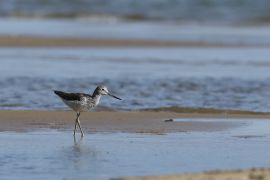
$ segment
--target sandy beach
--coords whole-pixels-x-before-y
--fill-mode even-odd
[[[140,133],[150,133],[159,134],[177,132],[200,131],[214,131],[235,126],[234,124],[228,123],[215,123],[211,122],[207,123],[193,122],[164,122],[167,120],[177,118],[193,118],[214,117],[223,118],[224,114],[191,114],[168,112],[157,112],[151,111],[139,112],[110,112],[102,111],[100,112],[92,112],[82,113],[81,120],[82,125],[86,131],[90,133],[101,132],[117,132]],[[69,129],[72,130],[74,123],[75,113],[71,111],[5,111],[0,111],[0,120],[1,126],[0,131],[25,131],[40,128]]]
[[[210,47],[221,48],[232,47],[236,48],[251,47],[269,47],[269,44],[260,44],[262,45],[254,44],[232,43],[220,42],[216,42],[196,41],[198,40],[192,41],[186,41],[182,40],[180,41],[158,40],[141,40],[125,39],[103,38],[87,38],[65,37],[46,37],[24,36],[8,36],[0,35],[0,47],[203,47],[205,48]]]
[[[169,176],[151,177],[147,177],[127,178],[123,178],[113,179],[116,180],[194,180],[192,179],[201,180],[229,180],[227,179],[234,180],[253,180],[270,179],[270,169],[252,169],[248,170],[244,170],[226,171],[216,171],[200,173],[189,174]]]
[[[0,46],[5,47],[53,47],[57,46],[64,47],[117,47],[121,46],[134,47],[148,47],[146,46],[156,47],[169,46],[167,47],[188,46],[192,46],[205,45],[204,43],[198,42],[180,42],[166,41],[144,40],[131,40],[109,39],[86,38],[84,38],[52,37],[44,37],[22,36],[0,36]]]
[[[103,132],[116,132],[139,133],[151,133],[158,134],[178,132],[206,131],[207,132],[216,131],[237,126],[237,124],[222,122],[205,122],[201,123],[199,119],[206,118],[210,119],[213,118],[221,119],[235,118],[240,120],[243,118],[250,118],[265,119],[270,118],[270,114],[260,113],[251,113],[238,111],[228,112],[226,115],[223,111],[210,113],[210,110],[199,110],[195,113],[182,113],[161,111],[157,112],[153,111],[118,112],[109,112],[105,111],[95,112],[90,112],[82,113],[81,120],[82,125],[86,131],[90,133]],[[75,113],[71,111],[9,111],[2,110],[0,113],[0,131],[27,131],[40,128],[67,129],[72,130],[74,125]],[[171,119],[194,119],[199,121],[183,122],[165,122]]]

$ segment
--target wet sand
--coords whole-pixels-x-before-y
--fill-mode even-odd
[[[92,112],[86,112],[81,114],[80,120],[82,125],[86,132],[92,133],[101,132],[115,132],[138,133],[151,133],[158,134],[180,132],[203,131],[209,132],[214,131],[218,131],[239,126],[237,122],[233,123],[224,121],[224,119],[233,118],[239,119],[246,118],[266,119],[270,118],[269,114],[264,113],[260,113],[229,111],[226,115],[223,111],[210,113],[210,110],[206,109],[188,113],[183,113],[164,111],[144,111],[122,112],[112,112],[108,111]],[[71,129],[73,128],[75,117],[75,113],[71,111],[16,111],[2,110],[0,113],[0,131],[26,131],[38,128],[50,128],[62,130]],[[221,120],[218,122],[199,122],[203,118],[209,118],[207,119],[216,118]],[[182,119],[187,121],[175,121],[175,119]],[[170,119],[174,119],[171,123]]]
[[[130,146],[137,146],[136,142],[141,146],[145,147],[144,143],[151,142],[149,147],[155,146],[160,147],[160,143],[170,144],[169,147],[164,146],[165,152],[178,150],[178,155],[171,154],[166,160],[167,163],[172,161],[169,157],[175,156],[176,162],[189,161],[196,162],[196,158],[191,158],[185,155],[182,161],[176,160],[185,152],[194,150],[193,155],[197,155],[203,153],[213,153],[213,159],[204,155],[209,161],[209,166],[203,168],[211,170],[219,166],[211,163],[221,158],[219,153],[224,153],[230,155],[229,162],[238,157],[240,152],[238,148],[242,149],[242,145],[247,145],[247,151],[241,152],[244,154],[240,159],[250,155],[250,151],[254,154],[254,148],[263,156],[265,141],[260,142],[269,136],[263,133],[268,131],[265,129],[260,129],[258,134],[258,128],[268,127],[269,114],[261,113],[235,112],[224,115],[224,113],[210,113],[210,110],[205,111],[201,110],[201,112],[185,113],[160,111],[108,112],[110,111],[90,112],[81,114],[81,123],[86,133],[85,141],[90,141],[84,145],[91,144],[91,147],[100,147],[93,144],[98,143],[104,144],[101,139],[95,141],[96,136],[101,136],[105,132],[104,139],[117,135],[121,137],[111,144],[118,146],[116,143],[122,142],[124,138]],[[9,131],[16,131],[12,135],[20,137],[24,134],[29,138],[30,136],[37,138],[46,134],[45,139],[57,135],[57,139],[66,138],[67,143],[72,135],[75,114],[71,111],[8,111],[2,110],[0,113],[0,130],[3,134],[8,136]],[[198,173],[190,174],[162,176],[115,178],[119,180],[155,180],[163,179],[167,180],[182,179],[266,179],[270,177],[270,170],[255,170]],[[253,125],[249,127],[249,119],[254,122],[255,121],[261,122],[258,127]],[[249,165],[235,163],[235,167],[254,167]],[[127,158],[124,162],[130,165],[135,162]],[[196,168],[202,169],[196,166],[188,172],[200,172]],[[228,166],[228,159],[226,155],[223,169]],[[265,162],[258,160],[259,167],[264,167]],[[171,171],[176,173],[167,173],[170,174],[176,174],[179,172],[187,172],[183,168],[182,171]],[[153,162],[157,161],[156,155],[153,155]],[[169,119],[173,119],[173,122],[164,122]],[[31,134],[25,133],[15,133],[29,131]],[[161,155],[164,151],[158,152],[162,161]],[[223,142],[229,138],[228,144]],[[120,177],[127,176],[120,173]],[[37,133],[34,137],[31,132]],[[114,133],[109,136],[105,133]],[[193,148],[194,145],[198,145],[198,148]],[[256,133],[252,134],[254,129],[256,129]],[[253,147],[255,142],[258,147]],[[32,164],[31,158],[28,164]],[[96,173],[97,178],[101,174]],[[164,172],[170,172],[170,169],[166,171]],[[104,148],[108,150],[106,145]],[[251,161],[252,165],[255,161]],[[89,176],[86,172],[85,176]],[[47,131],[51,129],[54,131]],[[235,133],[228,133],[233,131]],[[146,174],[153,174],[144,172]],[[162,173],[157,175],[164,175]],[[142,137],[138,138],[137,135]],[[136,136],[135,140],[133,136]]]
[[[270,169],[251,169],[249,170],[245,170],[225,171],[214,171],[202,173],[187,174],[181,175],[167,176],[151,177],[147,177],[127,178],[117,178],[113,180],[190,180],[194,179],[201,180],[247,180],[255,180],[270,179]]]
[[[161,112],[148,111],[126,112],[110,112],[102,111],[100,112],[92,112],[82,113],[81,118],[80,116],[81,123],[86,132],[92,133],[99,132],[116,132],[139,133],[151,133],[158,134],[178,132],[201,131],[217,131],[237,126],[237,123],[225,122],[222,121],[218,122],[202,122],[198,121],[172,122],[165,122],[169,119],[182,118],[211,118],[225,118],[224,114],[187,113]],[[72,130],[75,118],[75,113],[71,111],[7,111],[0,111],[0,131],[26,131],[39,128],[68,129]],[[240,117],[242,115],[234,115]],[[254,117],[251,114],[250,117]]]
[[[0,47],[206,47],[204,48],[211,47],[219,48],[232,47],[269,47],[269,44],[260,44],[262,45],[254,44],[233,43],[225,42],[219,42],[193,41],[184,41],[156,40],[147,40],[119,39],[107,38],[103,39],[99,38],[87,38],[65,37],[48,37],[26,36],[10,36],[0,35]]]

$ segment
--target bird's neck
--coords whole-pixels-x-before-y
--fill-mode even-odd
[[[93,94],[92,97],[95,103],[95,105],[98,105],[99,101],[100,101],[101,95],[99,94]]]

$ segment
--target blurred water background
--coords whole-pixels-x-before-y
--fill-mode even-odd
[[[191,21],[203,21],[207,22],[212,21],[220,22],[225,21],[270,21],[270,2],[266,0],[260,0],[256,1],[252,0],[227,0],[223,1],[209,0],[165,0],[167,1],[159,0],[149,0],[145,1],[141,0],[23,0],[25,1],[17,0],[0,0],[0,16],[31,17],[59,18],[95,18],[102,17],[107,19],[110,18],[120,18],[134,20],[146,20]]]
[[[140,0],[40,0],[0,0],[0,37],[62,37],[108,39],[147,40],[178,42],[194,42],[194,46],[186,45],[171,47],[163,46],[157,47],[149,45],[145,47],[120,46],[74,47],[16,47],[8,46],[0,48],[0,109],[20,109],[49,110],[66,108],[64,104],[54,95],[52,90],[59,89],[72,92],[80,91],[91,94],[97,84],[106,84],[118,96],[124,99],[120,103],[108,97],[102,99],[102,109],[127,110],[138,110],[148,108],[171,107],[196,107],[258,111],[268,112],[270,108],[270,11],[270,1],[232,0],[221,1],[209,0],[169,0],[165,1],[153,0],[144,1]]]

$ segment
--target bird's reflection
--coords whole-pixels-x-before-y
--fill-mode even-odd
[[[74,141],[73,145],[70,150],[71,150],[71,153],[69,155],[69,159],[74,163],[72,163],[75,167],[76,169],[80,169],[86,164],[90,162],[94,162],[96,160],[99,153],[98,152],[94,147],[90,147],[87,142],[85,138],[81,137],[82,136],[78,137],[74,136]]]
[[[76,137],[77,136],[72,136],[74,137],[74,141],[73,150],[75,152],[81,152],[81,145],[83,137],[81,135],[79,139],[78,137],[78,141]]]
[[[82,139],[83,139],[82,137],[78,139],[77,140],[76,136],[74,136],[74,142],[72,147],[71,148],[71,154],[69,155],[76,169],[80,169],[80,165],[82,162],[82,155],[83,157],[82,148]]]

